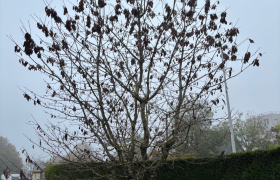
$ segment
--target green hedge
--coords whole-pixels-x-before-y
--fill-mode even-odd
[[[48,180],[69,180],[88,179],[94,179],[94,177],[98,177],[99,176],[94,176],[94,174],[91,170],[95,170],[102,176],[106,175],[106,170],[102,169],[102,166],[101,168],[99,167],[103,164],[95,164],[83,163],[81,164],[60,164],[50,165],[46,167],[45,172],[45,179]]]
[[[196,179],[205,180],[251,180],[269,180],[267,179],[274,180],[272,179],[279,180],[280,178],[280,148],[270,150],[264,150],[260,151],[258,150],[249,152],[241,153],[237,153],[225,156],[222,158],[210,158],[194,159],[178,160],[174,160],[174,169],[170,170],[170,167],[165,166],[161,168],[158,172],[157,180],[172,180],[179,179],[198,180]],[[192,164],[194,163],[206,163],[204,164]]]
[[[115,176],[119,180],[127,180],[127,176],[123,176],[123,166],[114,166],[112,167],[108,169],[110,166],[110,164],[98,163],[77,163],[75,164],[60,164],[50,165],[46,167],[45,172],[45,179],[48,180],[82,180],[86,179],[90,180],[99,179],[107,179],[105,178],[100,178],[103,177],[107,177],[111,175],[111,171],[110,173],[109,170],[112,170]],[[97,175],[96,175],[93,171],[97,173],[99,174]],[[135,167],[138,169],[141,167]]]
[[[227,155],[223,157],[195,158],[169,160],[167,165],[165,165],[157,170],[157,180],[175,180],[179,179],[198,180],[251,180],[276,180],[280,179],[280,148],[276,149],[268,150],[259,150],[242,153],[238,153]],[[47,166],[45,176],[47,180],[57,180],[61,179],[65,180],[67,179],[71,180],[84,179],[96,179],[90,170],[77,171],[76,169],[72,169],[66,165],[57,165]],[[102,164],[86,165],[96,168],[101,175],[106,175],[105,169],[102,169]],[[115,168],[114,167],[116,174],[121,174],[121,167]],[[118,179],[128,179],[119,177]],[[47,172],[57,175],[54,176]],[[145,179],[150,179],[146,177]]]

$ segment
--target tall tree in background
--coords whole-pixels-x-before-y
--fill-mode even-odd
[[[203,104],[198,102],[194,104],[192,108],[183,108],[181,114],[185,113],[183,121],[187,124],[191,122],[190,120],[196,119],[195,124],[193,124],[191,128],[190,127],[189,132],[185,132],[184,132],[180,134],[181,138],[186,136],[186,133],[187,133],[190,138],[188,141],[186,141],[178,147],[175,148],[177,153],[181,154],[184,158],[187,155],[191,156],[202,157],[206,156],[215,155],[213,151],[217,146],[221,143],[218,139],[224,136],[220,134],[219,134],[216,138],[214,134],[217,134],[217,132],[212,130],[211,126],[212,124],[213,116],[213,112],[211,112],[209,107],[204,105],[200,105]]]
[[[272,127],[271,129],[271,133],[272,132],[274,136],[273,139],[273,143],[269,145],[270,150],[271,149],[280,147],[280,125],[279,123],[276,127]]]
[[[13,144],[9,143],[8,139],[1,136],[0,137],[0,175],[2,175],[4,170],[7,169],[11,172],[9,173],[15,173],[19,172],[22,168],[23,166],[22,159],[20,156],[19,152],[18,152]]]
[[[246,112],[245,118],[243,113],[239,113],[237,117],[234,120],[234,132],[237,150],[239,149],[239,150],[243,152],[247,151],[251,151],[256,149],[261,150],[268,149],[270,144],[274,143],[273,142],[274,133],[270,132],[270,131],[264,123],[261,118],[261,115],[256,115],[252,112],[248,112],[247,114]]]
[[[228,142],[229,128],[227,122],[213,124],[212,121],[214,113],[210,111],[208,106],[201,106],[200,103],[196,103],[191,110],[187,108],[181,113],[185,113],[184,120],[187,124],[194,116],[196,119],[196,124],[191,127],[188,136],[191,138],[175,149],[177,153],[183,157],[189,157],[187,156],[196,157],[202,157],[215,156],[220,155],[222,151],[226,150],[228,153],[228,146],[229,146]],[[180,135],[185,137],[186,133],[185,132]]]
[[[213,127],[197,125],[192,127],[190,131],[189,136],[191,137],[189,141],[184,144],[183,144],[176,149],[176,151],[182,154],[182,157],[189,157],[185,155],[188,155],[194,157],[203,157],[216,156],[221,154],[221,152],[225,150],[228,146],[228,142],[226,137],[227,137],[229,133],[229,129],[221,126],[211,126]]]
[[[256,115],[252,112],[248,112],[244,115],[243,113],[237,113],[237,114],[233,120],[233,127],[235,139],[236,149],[237,152],[243,152],[255,150],[257,149],[260,150],[268,149],[270,144],[274,143],[274,139],[275,133],[269,130],[262,120],[260,115]],[[216,131],[219,135],[225,132],[229,132],[224,135],[224,139],[220,146],[216,147],[221,151],[224,150],[226,155],[232,153],[231,140],[231,139],[229,131],[229,125],[228,121],[224,121],[226,122],[219,124],[217,129],[216,130]]]
[[[243,113],[238,113],[236,117],[233,121],[234,132],[237,152],[242,152],[256,150],[256,149],[261,150],[277,147],[279,146],[275,145],[275,138],[279,137],[277,134],[277,128],[269,130],[262,120],[260,115],[256,115],[252,112],[248,112],[245,116]],[[188,152],[193,152],[190,156],[195,156],[200,157],[218,155],[224,150],[226,155],[232,153],[231,146],[231,140],[229,130],[229,125],[227,121],[222,123],[212,127],[199,125],[193,126],[189,135],[193,134],[193,140],[189,143],[181,146],[177,148],[177,151],[185,154]]]
[[[19,62],[29,70],[42,73],[51,79],[46,84],[46,95],[39,94],[24,88],[24,98],[49,110],[52,118],[61,119],[76,125],[79,129],[74,131],[52,124],[48,125],[47,131],[37,123],[38,142],[32,141],[46,152],[60,156],[69,164],[74,163],[70,160],[64,157],[65,153],[75,153],[75,146],[79,140],[99,147],[94,150],[85,150],[85,158],[92,162],[97,159],[109,168],[122,163],[124,175],[135,179],[141,179],[146,172],[164,164],[172,149],[186,142],[191,140],[190,129],[202,121],[209,123],[211,119],[198,119],[195,114],[186,121],[184,112],[187,108],[194,111],[194,107],[197,102],[212,112],[223,107],[221,96],[223,81],[222,71],[228,61],[235,67],[240,66],[233,71],[233,66],[226,69],[228,75],[227,79],[234,77],[251,65],[259,66],[258,55],[247,52],[238,58],[236,54],[240,45],[236,45],[236,38],[239,32],[237,27],[226,21],[227,11],[216,10],[219,2],[188,0],[190,1],[156,1],[148,0],[106,1],[80,0],[78,4],[71,7],[63,5],[63,18],[50,3],[46,4],[45,11],[51,22],[36,18],[38,28],[46,36],[38,38],[23,26],[24,38],[24,43],[16,43],[15,52],[26,54],[21,56]],[[149,149],[159,149],[159,159],[155,159],[152,165],[147,162],[151,155]],[[226,52],[229,56],[221,61],[220,55],[222,51]],[[104,178],[118,178],[108,170],[108,174]],[[138,148],[141,152],[139,158],[135,158]],[[141,166],[136,167],[136,160]],[[98,174],[92,167],[92,172]],[[26,160],[31,161],[28,155]]]

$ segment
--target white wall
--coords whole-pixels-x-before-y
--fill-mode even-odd
[[[276,114],[272,113],[270,114],[263,115],[262,114],[261,119],[266,125],[269,130],[271,127],[275,127],[276,125],[280,124],[280,114]]]
[[[18,174],[11,174],[11,176],[7,179],[3,176],[5,175],[1,175],[1,179],[4,180],[12,180],[12,177],[18,177],[19,179],[20,175]]]

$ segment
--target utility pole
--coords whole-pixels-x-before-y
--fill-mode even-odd
[[[231,114],[229,100],[228,89],[226,79],[225,65],[223,69],[224,79],[225,89],[226,95],[226,99],[228,112],[228,116],[230,127],[231,139],[232,149],[232,153],[236,153],[236,149],[234,137],[233,127],[231,118]],[[229,56],[222,51],[222,50],[221,48],[221,53],[222,55],[221,56],[223,62],[225,58],[229,58]]]

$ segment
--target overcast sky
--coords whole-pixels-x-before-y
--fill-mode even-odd
[[[259,0],[238,0],[226,1],[220,0],[219,11],[228,7],[227,14],[227,21],[236,23],[238,19],[238,26],[240,33],[238,38],[239,42],[247,38],[253,39],[255,43],[249,48],[255,50],[261,47],[260,52],[266,52],[260,60],[260,66],[250,68],[235,78],[228,81],[230,104],[232,109],[242,112],[253,111],[257,113],[280,112],[280,10],[280,0],[263,1]],[[46,124],[50,117],[45,114],[42,108],[29,103],[23,98],[23,94],[18,87],[22,88],[26,87],[39,94],[45,93],[45,85],[43,82],[43,75],[37,72],[31,72],[18,63],[18,58],[14,52],[14,43],[5,36],[10,35],[19,43],[23,43],[23,36],[20,30],[21,24],[21,20],[28,28],[28,19],[31,26],[31,31],[37,31],[36,23],[29,14],[36,14],[38,17],[45,18],[44,3],[40,0],[0,0],[0,86],[0,135],[8,138],[11,143],[15,145],[19,151],[23,146],[32,154],[41,155],[39,148],[31,149],[32,144],[22,135],[24,134],[36,141],[38,141],[32,126],[27,124],[34,117],[40,124]],[[62,0],[53,0],[52,6],[62,10]]]

